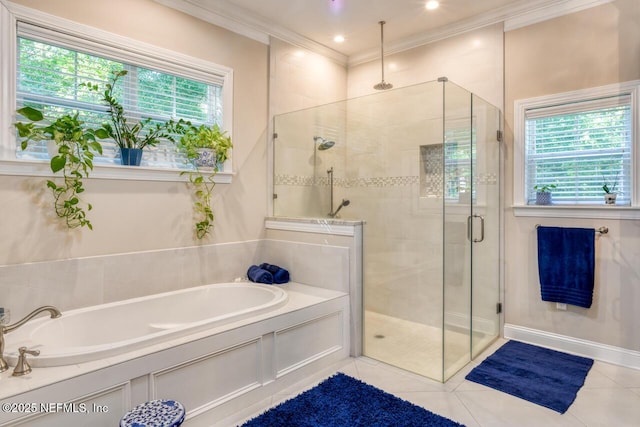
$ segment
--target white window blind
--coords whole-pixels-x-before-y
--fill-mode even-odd
[[[100,52],[100,45],[24,24],[18,26],[16,99],[18,108],[27,105],[43,110],[46,117],[53,118],[64,114],[77,112],[88,125],[96,127],[109,120],[106,108],[102,103],[100,92],[89,91],[82,83],[98,84],[102,89],[114,70],[127,70],[128,74],[119,80],[115,91],[117,99],[123,104],[129,122],[149,117],[156,122],[182,118],[196,124],[223,125],[223,110],[222,77],[214,75],[201,80],[144,66],[144,59],[137,63],[123,61],[119,56],[127,56],[105,45],[104,52]],[[156,168],[179,169],[190,169],[189,164],[183,154],[177,151],[173,143],[167,140],[154,147],[146,147],[142,165]],[[119,149],[113,141],[101,140],[104,153],[95,159],[95,164],[119,164]],[[22,159],[48,159],[46,144],[31,144],[24,153],[18,146],[16,157]],[[194,71],[195,77],[202,77],[207,74]]]
[[[632,100],[629,94],[557,105],[526,109],[525,114],[525,182],[527,204],[535,204],[535,193],[534,186],[557,185],[553,192],[553,204],[603,204],[603,188],[604,183],[610,188],[615,187],[618,205],[630,205],[632,192]]]

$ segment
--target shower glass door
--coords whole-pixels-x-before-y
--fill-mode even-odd
[[[443,381],[447,380],[481,352],[499,335],[499,314],[497,308],[499,297],[499,179],[500,154],[498,136],[500,128],[500,111],[485,101],[453,83],[444,82],[444,93],[444,207],[443,307]]]
[[[442,381],[446,381],[469,362],[471,357],[470,345],[471,327],[470,315],[471,311],[471,293],[472,279],[471,260],[472,242],[471,238],[473,189],[473,160],[474,156],[473,133],[471,115],[471,94],[464,89],[450,82],[443,82],[444,100],[443,141],[444,152],[443,239],[443,316],[442,320],[443,348]]]
[[[474,196],[472,200],[472,242],[471,265],[472,276],[471,299],[471,358],[474,358],[488,346],[499,334],[499,274],[500,206],[499,190],[500,158],[500,144],[498,133],[500,129],[500,113],[498,109],[476,95],[472,95],[472,134],[474,149],[474,155],[472,165],[473,175],[472,179]]]

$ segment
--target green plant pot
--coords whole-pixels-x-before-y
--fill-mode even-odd
[[[142,154],[143,150],[136,148],[121,148],[121,164],[131,166],[139,166],[141,162]]]

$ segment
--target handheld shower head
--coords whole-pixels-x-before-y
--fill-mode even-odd
[[[340,210],[344,207],[348,206],[350,203],[351,202],[347,199],[343,199],[341,203],[338,207],[335,212],[330,212],[329,215],[330,217],[335,218]]]
[[[321,151],[326,150],[334,146],[336,142],[329,140],[329,141],[322,137],[318,136],[314,136],[314,142],[318,143],[318,141],[320,141],[318,145],[317,149]]]

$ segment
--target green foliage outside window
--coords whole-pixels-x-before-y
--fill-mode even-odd
[[[41,110],[46,118],[53,119],[78,112],[80,120],[96,128],[109,121],[101,91],[91,91],[92,87],[105,87],[115,73],[127,73],[127,81],[114,87],[112,94],[130,115],[129,122],[135,122],[147,117],[152,119],[152,124],[181,119],[199,124],[222,124],[222,87],[135,66],[62,47],[21,37],[18,41],[18,66],[17,83],[18,107],[28,106]],[[106,157],[96,155],[96,162],[110,162],[117,154],[114,148],[103,142]],[[188,159],[183,159],[180,168],[191,169]],[[162,149],[179,153],[171,144]],[[37,151],[39,147],[33,146],[27,150]]]
[[[535,183],[539,186],[549,185],[553,183],[559,184],[554,196],[555,202],[578,203],[601,203],[603,184],[617,180],[618,175],[622,176],[629,173],[630,168],[628,147],[630,139],[630,108],[626,105],[583,112],[531,119],[527,120],[526,129],[528,175],[530,184]],[[530,186],[528,190],[530,201],[533,196],[534,186]],[[629,192],[629,188],[623,189],[618,190]]]

